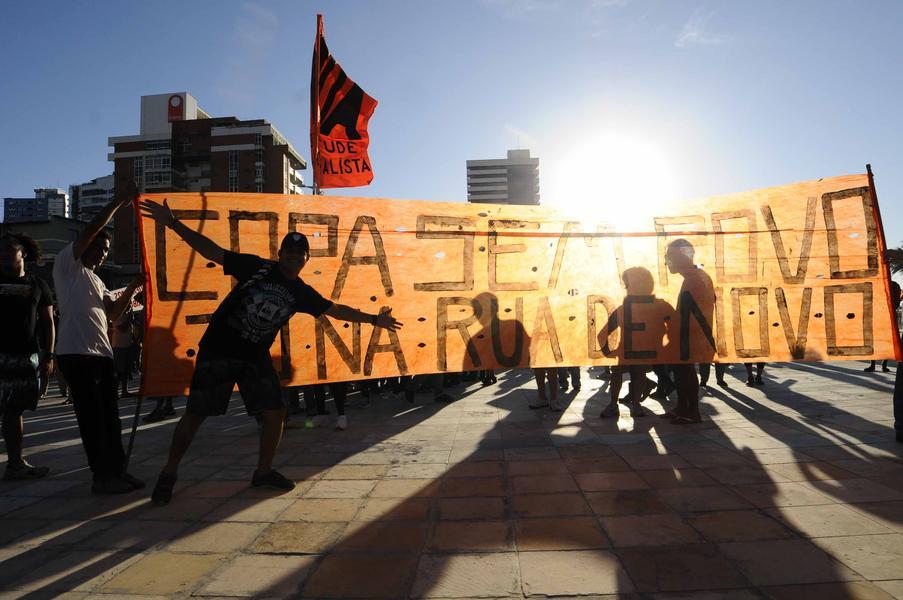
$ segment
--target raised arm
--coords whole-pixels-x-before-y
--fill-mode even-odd
[[[109,223],[115,213],[122,207],[136,200],[139,194],[136,186],[132,183],[126,191],[118,198],[113,200],[101,209],[80,233],[73,245],[73,252],[76,260],[80,259],[98,233]]]
[[[375,315],[366,313],[345,305],[335,303],[324,313],[327,315],[336,319],[353,322],[371,323],[375,326],[385,328],[394,331],[404,326],[391,315],[391,309]]]
[[[128,307],[136,290],[144,283],[144,276],[142,275],[132,280],[122,294],[108,306],[107,311],[108,317],[111,322],[116,322],[124,313]]]
[[[224,249],[207,237],[183,224],[175,217],[166,200],[161,204],[145,199],[141,204],[142,214],[163,225],[170,228],[204,258],[219,264],[223,264],[224,254]]]

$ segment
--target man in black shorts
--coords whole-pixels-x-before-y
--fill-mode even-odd
[[[40,260],[40,248],[29,236],[15,234],[0,236],[0,320],[2,332],[0,336],[0,415],[2,419],[2,434],[6,445],[7,465],[3,476],[4,480],[36,479],[46,476],[50,469],[31,465],[22,458],[23,433],[23,410],[36,410],[40,394],[39,375],[45,382],[53,369],[54,328],[51,291],[44,281],[25,272],[25,260]],[[40,344],[37,336],[40,328]]]
[[[200,342],[186,410],[175,430],[167,463],[161,472],[152,495],[153,503],[160,505],[167,504],[171,498],[179,464],[206,416],[225,414],[233,388],[237,384],[249,415],[259,416],[262,424],[257,468],[252,477],[252,486],[264,486],[290,490],[295,485],[271,466],[281,437],[286,408],[278,376],[275,372],[269,350],[278,332],[297,311],[317,317],[323,314],[345,321],[371,323],[375,326],[396,330],[402,325],[387,311],[374,316],[325,299],[315,290],[300,279],[299,274],[309,258],[309,242],[302,233],[290,233],[282,240],[277,261],[268,261],[258,256],[227,251],[205,236],[189,228],[175,218],[167,203],[143,201],[141,207],[146,216],[171,229],[204,258],[222,265],[224,274],[236,277],[237,284],[216,310]]]

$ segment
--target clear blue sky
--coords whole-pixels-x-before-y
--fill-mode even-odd
[[[543,201],[557,194],[554,174],[570,150],[611,134],[654,147],[673,173],[669,185],[678,197],[709,195],[863,171],[866,161],[873,164],[889,244],[903,243],[903,123],[900,112],[903,83],[903,3],[893,1],[699,2],[630,0],[308,1],[68,2],[7,2],[0,28],[0,196],[29,196],[38,185],[63,187],[109,173],[107,136],[137,134],[140,95],[188,90],[211,115],[269,119],[307,156],[309,72],[316,11],[324,13],[328,45],[350,76],[380,102],[370,126],[375,183],[348,194],[435,200],[464,200],[466,159],[500,157],[519,143],[540,157]],[[601,198],[599,206],[617,211],[618,203]]]

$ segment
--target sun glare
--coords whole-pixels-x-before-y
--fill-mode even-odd
[[[621,232],[650,227],[652,216],[663,213],[675,198],[675,189],[673,173],[668,159],[656,143],[610,133],[595,138],[586,144],[563,153],[558,163],[553,166],[543,184],[543,203],[558,209],[570,218],[578,219],[586,226],[607,222]]]

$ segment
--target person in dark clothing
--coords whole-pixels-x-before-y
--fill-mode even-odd
[[[695,252],[693,245],[685,239],[681,238],[671,242],[668,246],[665,259],[668,270],[672,273],[681,275],[683,279],[678,296],[676,311],[680,323],[676,338],[687,345],[686,349],[690,356],[714,355],[714,341],[711,337],[711,331],[702,331],[694,330],[693,321],[698,318],[697,330],[705,322],[710,328],[714,315],[715,293],[711,278],[701,269],[696,266],[693,260]],[[666,412],[663,416],[678,424],[689,424],[702,422],[699,410],[699,384],[694,363],[680,363],[671,366],[678,398],[676,409]],[[707,360],[699,362],[711,362]]]
[[[764,362],[759,362],[755,364],[755,375],[754,375],[752,363],[745,363],[745,367],[747,375],[746,386],[760,386],[764,385],[764,381],[762,378],[765,366]]]
[[[3,476],[4,480],[36,479],[48,475],[49,468],[32,466],[22,456],[24,430],[23,411],[36,409],[42,386],[39,379],[46,383],[53,370],[54,325],[52,299],[49,286],[42,280],[25,272],[25,261],[40,260],[41,253],[37,243],[28,236],[20,234],[8,234],[0,238],[0,321],[3,334],[0,338],[0,414],[3,438],[6,445],[7,465]]]
[[[704,388],[707,388],[711,370],[711,363],[699,363],[698,367],[699,371],[699,385]],[[715,363],[715,373],[717,385],[723,388],[728,388],[729,386],[724,377],[728,365],[724,363]]]
[[[179,464],[206,416],[225,414],[234,387],[237,383],[248,414],[260,417],[261,429],[258,463],[251,480],[252,485],[288,490],[295,484],[272,467],[272,462],[282,435],[286,405],[269,350],[277,334],[297,311],[317,317],[324,314],[340,320],[370,323],[374,326],[395,330],[402,326],[391,314],[391,310],[374,315],[327,300],[298,276],[310,257],[309,241],[302,233],[289,233],[282,240],[276,261],[268,261],[258,256],[227,251],[205,236],[184,225],[174,215],[165,200],[163,205],[146,200],[140,205],[144,215],[170,229],[207,260],[222,265],[224,274],[234,276],[238,283],[215,311],[200,342],[186,410],[175,430],[167,462],[160,473],[151,500],[158,505],[167,504],[171,499]]]

